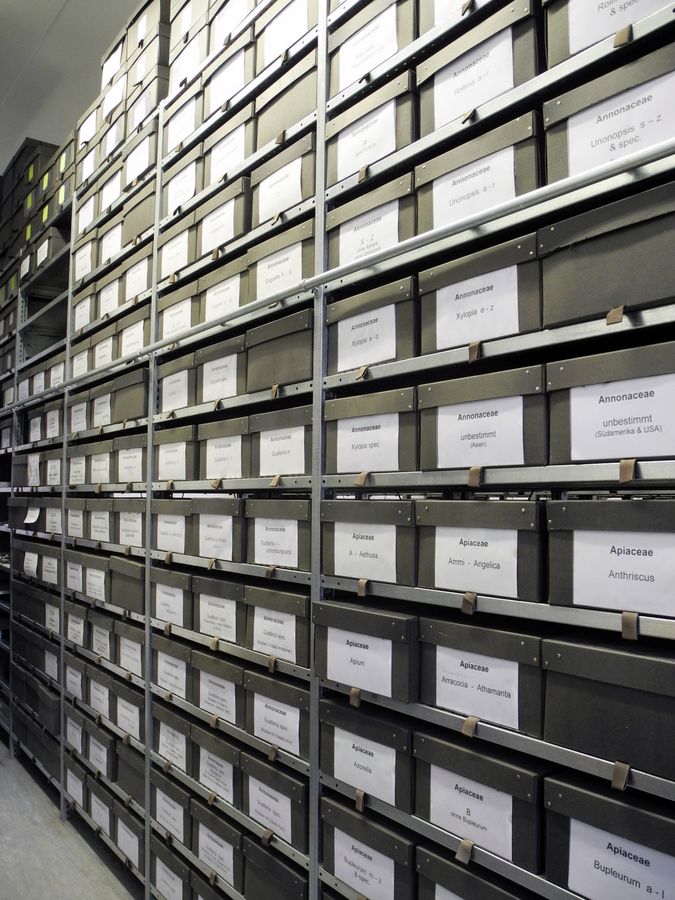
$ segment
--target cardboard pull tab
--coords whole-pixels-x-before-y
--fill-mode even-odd
[[[274,400],[278,399],[279,395],[279,391],[280,389],[278,384],[273,384],[271,387],[271,399]]]
[[[271,829],[266,829],[261,835],[260,840],[263,847],[268,847],[274,835]]]
[[[367,590],[368,579],[362,578],[358,580],[357,593],[358,598],[365,598]]]
[[[127,746],[131,745],[130,744],[130,735],[126,732],[123,736],[123,743]]]
[[[209,720],[209,724],[211,728],[217,728],[219,720],[219,716],[217,714],[213,714],[210,718]]]
[[[356,811],[362,813],[364,809],[365,797],[365,792],[360,789],[356,789],[354,798],[355,802],[355,807]]]
[[[623,611],[621,618],[621,633],[622,639],[632,641],[637,641],[639,637],[639,613]]]
[[[479,719],[474,716],[468,716],[464,722],[461,730],[461,734],[467,737],[472,738],[475,736],[476,730],[479,723]]]
[[[272,479],[270,483],[270,487],[275,488],[279,486],[281,481],[281,475],[277,473]]]
[[[369,84],[371,80],[372,76],[370,72],[367,72],[360,78],[358,83],[361,84]]]
[[[131,546],[126,545],[128,546],[124,547],[123,554],[128,558],[131,554]]]
[[[610,309],[606,316],[606,325],[609,326],[621,324],[624,318],[625,312],[625,306],[623,305]]]
[[[369,367],[368,365],[360,367],[358,371],[356,377],[357,381],[361,380],[365,380],[368,373]]]
[[[473,110],[468,111],[463,115],[461,120],[461,124],[469,124],[476,120],[476,109],[471,109]]]
[[[270,674],[274,674],[276,669],[277,658],[274,656],[268,656],[268,670]]]
[[[219,258],[219,248],[215,247],[211,254],[211,259],[215,261]]]
[[[364,182],[368,178],[369,170],[369,166],[364,166],[359,169],[358,174],[357,183],[360,184]]]
[[[624,484],[636,480],[636,471],[637,459],[621,459],[619,467],[619,483]]]
[[[466,865],[470,862],[472,855],[474,846],[474,842],[467,839],[465,839],[460,842],[455,855],[455,859],[459,864]]]
[[[481,341],[475,341],[468,344],[469,362],[473,362],[477,361],[480,357],[481,345]]]
[[[472,615],[476,612],[477,594],[474,592],[469,591],[464,594],[462,602],[461,611],[463,615]]]
[[[101,722],[101,714],[99,713],[97,713],[94,720],[96,725],[99,726],[100,726]]]
[[[613,47],[616,49],[631,43],[633,40],[633,27],[631,23],[615,33]]]
[[[277,567],[276,565],[268,565],[265,570],[265,577],[270,578],[274,578]]]
[[[369,473],[365,471],[358,474],[353,483],[355,487],[363,488],[367,481]]]
[[[176,273],[171,273],[169,276],[169,283],[171,284],[175,284],[178,280],[178,274]]]
[[[208,571],[212,571],[216,566],[216,559],[210,559],[207,565],[207,569]]]
[[[229,110],[230,102],[231,101],[227,100],[222,104],[220,111],[221,113],[225,113]]]
[[[127,671],[124,676],[125,680],[130,681],[132,681],[133,675],[130,671]]]
[[[162,765],[162,770],[163,768],[164,773],[169,773],[172,767],[172,763],[170,761],[166,760],[165,760]]]
[[[168,622],[164,624],[164,633],[166,636],[170,636],[172,632],[172,623]]]
[[[169,565],[172,564],[173,560],[173,553],[171,552],[167,552],[164,559],[165,564]]]
[[[278,746],[272,745],[268,751],[267,757],[270,762],[273,762],[277,760],[279,750]]]
[[[350,695],[349,700],[351,706],[356,708],[360,707],[361,703],[361,693],[360,688],[352,687],[350,691]]]
[[[283,211],[279,211],[275,216],[272,222],[272,225],[275,226],[283,222],[285,217],[285,212]]]
[[[475,488],[480,487],[482,478],[482,467],[477,466],[469,468],[468,479],[468,486]]]
[[[629,764],[617,760],[614,765],[611,783],[611,788],[618,791],[625,791],[627,787],[631,768]]]
[[[280,145],[284,143],[285,139],[285,131],[283,131],[279,133],[275,139],[275,145],[279,146]]]
[[[474,0],[465,0],[465,1],[462,7],[461,14],[463,16],[470,12],[474,10]]]
[[[210,886],[214,886],[217,878],[217,874],[215,870],[210,870],[208,878]]]
[[[213,805],[217,797],[217,796],[214,792],[210,792],[207,797],[207,803],[210,807],[211,806]]]
[[[221,485],[222,481],[222,479],[215,479],[211,481],[211,487],[215,490],[219,489]]]
[[[216,651],[218,649],[219,637],[217,636],[213,636],[210,641],[209,646],[209,647],[212,651]]]
[[[95,492],[96,494],[100,494],[102,491],[102,485],[101,483],[97,483],[95,486]]]
[[[164,695],[163,699],[168,702],[172,702],[173,696],[172,692],[166,692]]]

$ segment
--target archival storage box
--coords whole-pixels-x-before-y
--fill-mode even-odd
[[[192,850],[195,856],[212,872],[239,891],[244,891],[244,859],[242,851],[242,830],[205,805],[191,798],[191,810],[193,822],[193,831]]]
[[[181,45],[189,42],[196,32],[200,32],[206,22],[209,4],[209,0],[172,0],[170,11],[171,36],[170,51],[172,56]]]
[[[256,121],[253,101],[237,111],[205,139],[203,143],[203,152],[205,163],[205,188],[227,179],[229,173],[238,171],[244,161],[251,157],[255,151],[256,137]]]
[[[175,900],[192,900],[192,894],[190,886],[190,879],[191,869],[174,850],[152,833],[151,838],[151,870],[150,877],[151,883],[159,892],[162,896],[175,898]],[[189,846],[189,841],[185,839],[180,842],[185,846]],[[182,792],[185,796],[185,800],[189,805],[189,794]],[[173,805],[178,806],[178,802]]]
[[[309,133],[286,147],[279,153],[253,170],[251,175],[252,227],[256,228],[262,223],[272,220],[272,225],[283,220],[285,212],[314,196],[315,188],[315,137],[313,133]]]
[[[199,27],[196,26],[184,35],[182,39],[177,39],[172,28],[172,39],[181,41],[170,51],[168,96],[174,96],[192,80],[200,75],[208,53],[208,29],[205,17],[200,20]]]
[[[123,210],[123,220],[121,244],[124,248],[131,244],[137,244],[154,225],[155,203],[155,184],[153,180],[150,183],[138,190],[125,199]]]
[[[7,498],[9,525],[11,529],[36,533],[49,533],[46,528],[47,508],[58,508],[60,514],[61,504],[60,499],[30,497],[20,496],[11,496]],[[61,527],[57,531],[61,533]]]
[[[311,514],[311,503],[305,500],[246,499],[245,504],[245,515],[247,522],[246,549],[246,561],[273,569],[277,566],[308,571],[310,567],[311,545],[310,536]]]
[[[144,756],[131,747],[125,744],[121,739],[117,743],[118,765],[118,785],[143,808],[145,807],[145,789]]]
[[[142,549],[145,545],[145,531],[146,501],[144,497],[114,498],[113,506],[112,542],[125,548],[137,547]]]
[[[264,762],[248,753],[242,751],[241,755],[243,812],[268,829],[302,853],[307,853],[309,840],[308,829],[308,806],[309,786],[306,779],[276,765]]]
[[[116,750],[116,740],[114,736],[96,725],[94,721],[85,716],[84,727],[85,731],[86,757],[92,765],[97,775],[101,774],[111,781],[115,781],[117,765]]]
[[[85,501],[84,518],[84,534],[74,535],[99,543],[115,543],[115,535],[113,509],[113,498],[89,498]],[[72,512],[77,520],[77,503],[70,498],[65,504],[74,503],[75,508],[68,507],[69,514]],[[71,531],[71,516],[68,518],[68,530]]]
[[[123,188],[125,192],[133,190],[149,175],[157,162],[158,154],[158,119],[153,119],[138,133],[127,142],[123,149]]]
[[[67,753],[64,756],[65,782],[64,788],[66,792],[82,810],[88,808],[88,801],[86,779],[86,771],[83,766]]]
[[[250,897],[257,896],[264,897],[268,900],[307,900],[309,888],[308,876],[304,871],[287,864],[281,856],[276,856],[245,835],[242,842],[242,848],[245,859],[245,889]],[[207,895],[204,900],[210,900]],[[219,900],[214,896],[212,900]]]
[[[267,299],[281,292],[289,290],[302,291],[302,281],[314,275],[314,228],[313,221],[309,220],[285,229],[274,236],[249,247],[247,253],[248,267],[248,297],[250,301]],[[286,317],[293,321],[297,313]],[[304,347],[300,352],[306,356],[308,352]]]
[[[113,662],[116,658],[115,631],[115,618],[108,613],[99,611],[92,608],[88,610],[87,616],[89,624],[89,642],[87,648],[99,658]]]
[[[323,573],[329,575],[409,585],[415,585],[415,532],[413,504],[409,501],[383,500],[368,501],[358,500],[322,501],[321,512],[323,539]]]
[[[191,739],[191,724],[180,712],[176,712],[159,703],[153,703],[152,709],[153,721],[153,750],[173,766],[191,776],[193,772],[193,757]]]
[[[161,568],[156,565],[151,568],[151,590],[152,616],[164,622],[168,622],[191,630],[193,625],[192,616],[193,604],[191,587],[192,583],[190,574],[170,568]]]
[[[83,702],[87,701],[87,663],[81,658],[68,651],[64,651],[64,673],[65,683],[64,687],[67,694]]]
[[[124,218],[123,213],[121,210],[97,229],[98,253],[99,265],[107,267],[118,257],[123,248],[123,230]]]
[[[195,352],[195,363],[197,380],[196,399],[197,404],[213,402],[235,396],[240,396],[246,393],[246,366],[245,335],[242,334],[200,349]]]
[[[173,283],[179,279],[181,271],[197,261],[197,236],[194,212],[189,212],[160,234],[158,243],[159,247],[159,278],[162,282],[168,278],[168,283]]]
[[[244,674],[244,687],[246,694],[246,731],[282,750],[305,759],[309,759],[309,724],[310,704],[309,691],[298,684],[283,680],[275,675],[266,675],[256,671],[246,670]]]
[[[417,83],[420,93],[421,136],[425,136],[458,118],[466,116],[478,107],[515,87],[523,84],[537,75],[540,51],[538,45],[538,10],[533,0],[527,1],[503,8],[438,51],[417,67]]]
[[[411,833],[401,832],[371,815],[367,816],[327,797],[322,797],[320,809],[322,825],[323,868],[360,895],[365,889],[373,900],[413,900],[416,896],[415,841]]]
[[[265,8],[255,19],[256,53],[256,75],[286,51],[296,44],[308,31],[318,24],[318,0],[274,0],[274,2]]]
[[[145,823],[140,821],[137,816],[128,811],[124,805],[119,800],[113,799],[114,837],[115,843],[129,863],[137,869],[143,872],[145,841]]]
[[[648,148],[674,136],[670,101],[675,80],[675,44],[670,44],[544,103],[543,110],[546,139],[547,179],[549,183],[574,175]]]
[[[150,290],[152,283],[150,268],[152,260],[152,242],[142,246],[135,252],[123,260],[118,268],[118,274],[123,283],[123,287],[121,300],[122,304],[135,300]]]
[[[18,682],[21,690],[16,692],[16,696],[35,713],[41,725],[54,735],[58,735],[61,731],[60,720],[60,710],[59,695],[30,675],[15,666],[12,669],[12,678]]]
[[[243,562],[245,557],[246,533],[246,525],[244,517],[244,500],[238,497],[212,497],[206,496],[192,499],[192,523],[194,554],[204,558],[237,562]]]
[[[546,368],[550,407],[550,463],[555,464],[591,460],[643,459],[671,457],[675,454],[675,433],[671,412],[675,396],[675,342],[626,349],[548,364]]]
[[[541,637],[535,634],[503,629],[500,621],[492,625],[471,625],[422,617],[419,622],[420,636],[420,702],[461,715],[470,716],[541,738],[543,725],[544,677],[541,665]]]
[[[543,465],[547,464],[547,406],[544,381],[544,367],[536,365],[531,367],[455,379],[450,381],[418,385],[418,407],[420,411],[420,461],[422,470],[483,467],[492,466]],[[473,431],[481,426],[490,430]]]
[[[203,71],[201,79],[204,95],[204,121],[219,113],[229,111],[231,100],[243,90],[255,77],[255,62],[256,50],[253,27],[249,27],[240,32],[234,39],[219,47],[212,47],[210,52],[218,54],[211,57],[210,61]]]
[[[198,438],[200,458],[199,479],[213,481],[231,478],[247,478],[251,476],[251,449],[248,416],[229,419],[224,419],[198,425]]]
[[[542,601],[543,578],[546,568],[544,552],[543,511],[538,502],[509,500],[418,500],[415,505],[418,545],[418,586],[428,588],[506,597],[531,602]]]
[[[311,474],[312,424],[312,409],[309,405],[251,415],[248,421],[251,445],[251,476],[256,477]]]
[[[73,568],[73,576],[80,587],[72,587],[71,589],[86,596],[91,600],[102,602],[110,602],[110,578],[109,569],[111,557],[80,552],[66,549],[64,553],[64,561],[66,565],[66,587],[71,577],[71,568]]]
[[[202,259],[209,255],[213,260],[230,252],[229,245],[237,239],[248,233],[251,227],[251,202],[250,179],[242,176],[217,192],[200,204],[195,213],[195,221],[197,233],[196,259]]]
[[[625,794],[600,786],[597,781],[577,775],[563,777],[548,777],[545,783],[546,829],[546,875],[548,880],[589,898],[611,895],[621,900],[643,895],[667,897],[675,881],[675,820],[671,803],[631,792]]]
[[[194,406],[196,402],[196,380],[195,355],[193,351],[175,358],[168,362],[158,366],[157,375],[159,391],[159,412],[168,413]],[[187,292],[185,298],[189,304],[191,300],[191,293]],[[180,290],[175,294],[183,294]],[[164,298],[160,298],[161,303]]]
[[[317,82],[317,51],[314,50],[296,61],[255,98],[256,132],[256,152],[273,143],[284,143],[286,130],[313,115],[316,110]]]
[[[250,649],[265,655],[271,660],[281,659],[308,668],[310,657],[309,634],[309,598],[306,593],[263,586],[246,585],[243,592],[243,601],[246,612],[246,628],[245,641],[240,642]]]
[[[241,666],[228,660],[222,656],[194,649],[192,653],[191,661],[192,669],[192,701],[194,705],[211,714],[213,723],[220,719],[243,729],[245,725],[244,671]]]
[[[189,481],[196,480],[198,475],[198,460],[197,425],[184,425],[155,431],[154,439],[154,453],[155,473],[158,481]]]
[[[448,859],[448,853],[429,844],[417,847],[418,900],[432,900],[444,896],[444,892],[449,892],[449,897],[461,900],[474,900],[479,897],[483,900],[535,900],[536,895],[504,879],[499,878],[483,868],[469,868]]]
[[[132,737],[141,742],[144,742],[145,727],[144,714],[145,704],[144,693],[117,680],[116,685],[116,701],[115,705],[116,723],[123,733]],[[118,747],[118,782],[120,779],[121,755]],[[144,799],[139,801],[144,806]]]
[[[352,787],[395,807],[403,813],[413,814],[414,766],[412,752],[412,734],[409,723],[394,717],[385,718],[372,712],[373,707],[357,709],[337,700],[321,700],[319,706],[321,729],[321,770],[322,774]]]
[[[314,605],[312,612],[315,629],[315,666],[317,673],[322,679],[404,702],[416,702],[418,698],[419,673],[418,619],[415,615],[332,601],[325,601]]]
[[[192,516],[192,501],[183,499],[152,500],[153,549],[166,552],[168,560],[173,553],[196,556],[196,543],[194,539],[194,524]]]
[[[238,809],[242,806],[241,750],[224,737],[211,729],[203,728],[192,725],[193,769],[193,776],[202,786]]]
[[[138,562],[119,556],[111,556],[109,564],[110,578],[110,601],[112,605],[120,607],[129,611],[145,615],[145,563]]]
[[[666,237],[675,222],[675,186],[669,184],[654,188],[573,217],[541,230],[537,236],[543,283],[543,325],[548,327],[607,316],[609,312],[622,308],[629,312],[673,302],[675,295],[675,265],[666,243]]]
[[[326,424],[326,473],[385,471],[399,471],[408,472],[417,470],[417,400],[415,387],[399,389],[329,400],[324,404],[324,417]]]
[[[169,99],[166,108],[166,122],[164,132],[163,157],[170,154],[182,152],[184,142],[188,141],[195,132],[202,126],[204,119],[204,95],[200,78]]]
[[[113,439],[103,441],[93,441],[76,445],[68,449],[69,463],[69,484],[78,485],[85,484],[90,485],[107,484],[112,483],[113,467]]]
[[[64,702],[64,725],[65,729],[64,744],[77,752],[81,757],[85,757],[85,733],[84,728],[86,716],[68,702]]]
[[[334,208],[327,213],[326,227],[328,238],[328,264],[330,268],[360,260],[373,253],[387,249],[414,236],[416,232],[416,200],[413,174],[403,174],[395,180],[370,190],[343,204]]]
[[[675,725],[675,658],[670,650],[642,639],[639,645],[626,649],[625,643],[608,640],[550,640],[543,641],[542,654],[546,675],[544,737],[546,741],[613,762],[619,760],[636,769],[671,780],[675,779],[675,762],[668,750]]]
[[[110,839],[112,836],[112,825],[113,795],[97,781],[94,776],[87,774],[86,777],[89,806],[87,812],[98,828],[100,828]]]
[[[111,324],[102,329],[95,332],[89,340],[90,346],[90,369],[95,370],[118,359],[120,355],[119,344],[119,336],[117,328],[117,324],[114,320]]]
[[[108,425],[125,423],[143,418],[147,415],[148,405],[148,373],[146,368],[139,368],[113,378],[89,390],[89,423],[91,428],[97,428]]]
[[[543,861],[541,839],[543,832],[543,776],[552,772],[552,765],[515,753],[493,749],[484,745],[479,749],[465,739],[449,739],[429,733],[416,732],[414,736],[415,776],[415,814],[440,828],[510,861],[520,868],[536,873],[540,871]]]
[[[116,483],[128,485],[145,481],[147,462],[146,447],[147,443],[146,434],[117,437],[113,440],[113,474]]]
[[[417,166],[415,170],[415,181],[418,205],[418,231],[422,232],[448,225],[534,190],[539,186],[540,167],[535,113],[528,113],[513,121]]]
[[[137,86],[127,99],[126,111],[127,133],[129,134],[145,124],[148,117],[158,105],[168,95],[169,79],[169,69],[161,65],[152,67],[145,79]]]
[[[118,350],[120,357],[137,357],[150,342],[150,310],[148,306],[142,306],[136,310],[120,319],[117,324]]]
[[[200,323],[200,301],[197,291],[197,282],[194,281],[186,285],[164,294],[158,298],[159,324],[159,332],[160,340],[180,335]]]
[[[251,393],[266,389],[308,380],[312,378],[313,351],[312,346],[312,330],[313,316],[311,310],[303,310],[246,331],[247,366],[247,391]]]
[[[64,634],[67,640],[73,644],[84,648],[88,646],[89,640],[88,608],[82,604],[68,600],[64,600],[65,624]],[[65,569],[69,570],[69,565],[67,561]]]
[[[243,646],[245,634],[245,610],[242,599],[243,595],[243,583],[234,580],[230,581],[222,578],[192,575],[194,629],[198,632]]]
[[[67,407],[67,434],[76,435],[80,432],[86,432],[89,427],[89,390],[75,392],[69,399]]]
[[[189,646],[179,643],[173,639],[158,635],[153,635],[151,644],[153,653],[153,682],[163,689],[170,695],[175,694],[188,702],[192,702],[191,650]]]
[[[116,664],[126,672],[130,672],[140,678],[144,678],[145,653],[144,630],[141,625],[128,623],[120,620],[115,620],[115,629],[117,648]]]

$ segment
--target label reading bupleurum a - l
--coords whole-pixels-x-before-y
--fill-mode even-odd
[[[301,425],[289,427],[267,430],[260,433],[260,475],[265,476],[293,474],[302,474],[305,470],[305,427]]]
[[[441,646],[436,647],[436,706],[482,719],[512,728],[518,728],[519,666],[516,662]]]
[[[571,818],[570,825],[568,885],[571,890],[590,900],[632,900],[643,897],[653,897],[662,900],[675,900],[675,857],[666,854]]]
[[[396,752],[393,748],[345,731],[335,727],[333,744],[334,750],[334,777],[387,803],[395,805]]]
[[[291,799],[249,775],[248,781],[249,803],[249,815],[256,821],[270,828],[274,833],[288,842],[292,840],[292,832]]]
[[[375,310],[368,311],[339,321],[337,326],[338,338],[338,371],[344,371],[393,359],[396,357],[396,308],[393,303]]]
[[[433,203],[433,228],[453,223],[462,218],[477,213],[512,199],[516,196],[515,175],[514,148],[510,146],[477,161],[469,163],[434,180],[432,189]]]
[[[518,530],[504,529],[463,528],[448,526],[436,526],[435,531],[435,586],[449,590],[462,591],[470,590],[482,594],[517,598],[517,590]]]
[[[357,417],[339,420],[337,424],[337,469],[338,473],[368,471],[397,471],[399,466],[399,413],[387,413],[377,415]]]
[[[370,691],[386,697],[392,697],[392,642],[386,639],[356,633],[340,629],[329,627],[327,631],[327,676],[329,680]]]
[[[334,565],[335,575],[363,578],[374,581],[393,582],[396,577],[396,526],[392,524],[372,524],[338,522],[334,524]]]
[[[254,611],[253,642],[253,649],[258,652],[295,662],[296,658],[296,616],[285,612],[256,607]]]
[[[298,521],[293,519],[272,519],[259,517],[255,519],[254,538],[254,560],[256,564],[269,565],[276,565],[293,568],[298,568]]]
[[[366,896],[370,900],[391,900],[395,895],[395,869],[394,860],[336,828],[333,832],[335,876],[357,891],[359,895]]]
[[[571,460],[638,458],[668,456],[675,452],[675,420],[671,414],[675,403],[675,374],[660,375],[571,388],[570,394]]]
[[[519,329],[518,283],[517,265],[477,276],[440,288],[436,292],[436,346],[439,350],[517,333]]]
[[[258,737],[293,754],[298,755],[300,751],[299,739],[300,735],[300,709],[256,693],[254,697],[254,734]]]
[[[476,466],[522,465],[524,461],[523,398],[518,396],[454,404],[438,408],[437,416],[438,468],[460,468]]]

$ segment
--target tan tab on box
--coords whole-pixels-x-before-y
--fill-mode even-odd
[[[611,783],[611,788],[618,791],[625,791],[627,787],[629,777],[631,768],[629,764],[617,760],[614,765]]]
[[[464,594],[462,602],[461,611],[464,615],[472,615],[476,612],[477,593],[468,591]]]
[[[207,803],[209,806],[213,805],[217,797],[217,796],[214,792],[210,792],[207,797]]]
[[[166,636],[170,636],[172,631],[172,623],[168,622],[164,624],[164,633]]]
[[[267,660],[269,673],[273,675],[276,670],[277,657],[269,655]]]
[[[272,578],[276,575],[275,574],[277,567],[276,565],[272,564],[273,565],[268,565],[265,570],[265,577]]]
[[[166,489],[171,491],[175,490],[175,482],[172,480],[168,480],[166,483]]]
[[[130,671],[127,671],[124,676],[125,680],[130,681],[132,681],[133,675]]]
[[[369,170],[369,166],[365,165],[359,169],[358,174],[357,183],[360,184],[368,178]]]
[[[272,479],[270,483],[270,487],[274,488],[278,487],[281,481],[281,475],[277,473]]]
[[[129,556],[131,555],[131,546],[126,546],[123,551],[124,555],[128,557]]]
[[[173,560],[173,553],[171,552],[167,552],[164,559],[165,564],[172,564]]]
[[[356,789],[354,797],[355,804],[355,808],[357,812],[363,812],[364,808],[365,800],[365,792],[360,789]]]
[[[162,768],[165,773],[169,773],[172,767],[172,763],[170,761],[166,760],[162,763]]]
[[[285,131],[283,131],[279,133],[275,139],[275,145],[280,145],[284,143],[285,139]]]
[[[474,716],[468,716],[465,720],[462,727],[461,731],[462,735],[470,738],[474,737],[480,720]]]
[[[213,636],[210,641],[209,646],[209,647],[212,651],[216,651],[218,648],[219,637],[215,636]]]
[[[163,699],[168,702],[172,702],[173,696],[172,692],[166,692]]]
[[[209,719],[209,726],[216,729],[219,721],[219,717],[217,714],[213,714]]]
[[[277,760],[279,750],[278,746],[272,745],[268,751],[267,757],[270,762],[273,762]]]
[[[126,492],[128,493],[133,491],[133,482],[128,482],[126,485]]]
[[[468,481],[467,483],[469,487],[478,487],[481,485],[482,477],[482,467],[475,466],[469,469],[468,477]]]
[[[624,611],[621,617],[621,635],[624,640],[637,641],[639,637],[639,613]]]
[[[464,16],[469,12],[473,11],[474,7],[474,0],[466,0],[462,6],[461,15]]]
[[[128,746],[130,745],[130,737],[129,733],[125,733],[122,739],[124,744]]]
[[[481,345],[481,341],[475,341],[468,344],[469,362],[473,362],[477,361],[480,357]]]
[[[357,593],[358,598],[365,598],[367,590],[368,579],[362,578],[358,580]]]
[[[216,490],[221,486],[222,480],[223,479],[215,479],[211,481],[211,487],[215,490]]]
[[[276,225],[283,222],[285,217],[285,212],[283,211],[279,211],[275,216],[272,223],[274,225]]]
[[[271,829],[266,829],[262,834],[260,839],[263,846],[268,847],[274,835]]]
[[[217,247],[215,248],[214,248],[211,254],[211,259],[214,261],[218,259],[219,257],[219,248]]]
[[[271,399],[274,400],[278,399],[280,391],[280,387],[279,384],[273,384],[271,387]]]
[[[216,560],[217,559],[214,558],[210,559],[207,565],[207,571],[211,571],[215,568],[216,564]]]
[[[102,485],[101,483],[97,483],[95,486],[95,490],[94,488],[96,494],[100,494],[102,491]]]
[[[367,471],[363,471],[358,474],[353,483],[354,486],[359,487],[364,487],[367,481],[369,473]]]
[[[468,865],[471,859],[475,843],[467,839],[465,839],[460,842],[455,855],[455,861],[463,865]]]
[[[367,376],[369,370],[369,366],[365,365],[365,366],[360,367],[357,373],[356,378],[357,381],[364,380]]]
[[[127,794],[124,800],[124,804],[126,807],[130,807],[132,802],[133,802],[133,797],[132,799],[131,795]]]
[[[94,719],[96,725],[99,726],[100,726],[101,722],[101,714],[99,713],[97,713]]]
[[[366,72],[359,80],[359,84],[369,84],[371,80],[372,76],[370,72]]]
[[[169,283],[171,284],[175,284],[178,280],[178,273],[171,273],[169,276]]]
[[[631,23],[615,33],[613,45],[615,49],[627,45],[633,41],[633,27]]]
[[[609,310],[606,316],[606,325],[609,326],[620,324],[623,320],[625,312],[625,307],[622,305]]]
[[[210,870],[208,877],[209,885],[214,886],[217,878],[217,874],[215,870]]]
[[[230,104],[230,100],[228,99],[222,104],[221,109],[220,108],[221,113],[225,113],[228,111]]]
[[[623,484],[636,480],[636,473],[637,459],[621,459],[619,466],[619,483]]]
[[[471,109],[473,110],[468,111],[462,116],[461,123],[462,124],[472,123],[476,117],[476,109]]]
[[[360,707],[361,701],[361,689],[353,686],[350,690],[349,701],[351,706],[356,707]]]

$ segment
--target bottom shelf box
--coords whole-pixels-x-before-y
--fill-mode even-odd
[[[245,896],[250,898],[263,897],[267,900],[307,900],[309,887],[307,874],[290,865],[286,861],[265,849],[248,837],[243,837],[243,852],[245,859]]]
[[[308,849],[308,784],[306,779],[290,774],[247,753],[241,753],[243,809],[244,813],[301,852],[306,853]]]
[[[228,822],[217,812],[192,799],[191,804],[193,823],[193,834],[192,851],[202,863],[237,890],[242,892],[244,881],[244,859],[241,848],[242,838],[241,831]]]
[[[145,832],[144,823],[129,811],[118,800],[113,801],[114,838],[115,844],[131,864],[142,871],[144,867]]]
[[[536,895],[492,874],[484,869],[466,867],[448,859],[448,851],[427,846],[417,848],[418,894],[418,900],[496,900],[536,900]]]
[[[191,900],[192,894],[190,883],[190,868],[174,850],[169,847],[162,841],[153,835],[151,839],[151,883],[163,897],[173,900]]]

